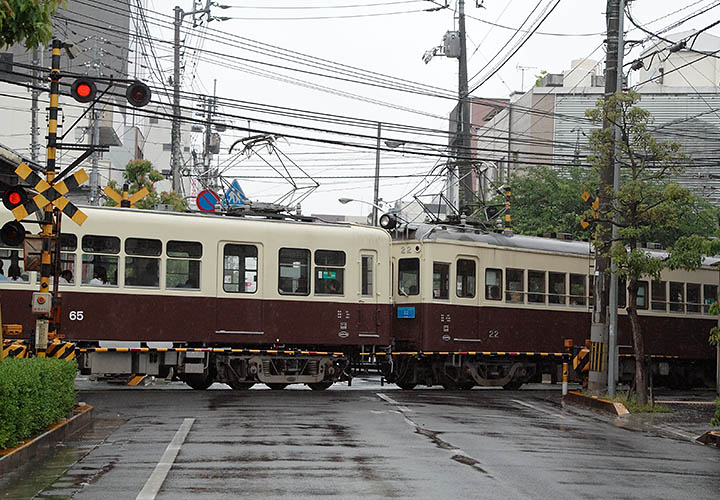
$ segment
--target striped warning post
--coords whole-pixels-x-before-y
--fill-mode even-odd
[[[590,351],[587,347],[583,347],[576,352],[572,359],[573,370],[580,375],[585,374],[589,371],[590,367]]]
[[[49,343],[45,352],[45,357],[52,358],[70,360],[75,359],[75,345],[70,342],[61,341],[56,339]]]
[[[2,350],[2,358],[28,358],[28,346],[23,341],[19,341],[15,340],[17,341],[12,341],[3,343]]]
[[[590,371],[603,372],[605,367],[605,350],[606,346],[604,342],[591,342],[590,355]]]

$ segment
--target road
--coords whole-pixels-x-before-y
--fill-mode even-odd
[[[181,384],[129,389],[89,383],[81,384],[80,399],[96,407],[94,428],[50,457],[0,482],[1,498],[117,500],[143,498],[200,500],[244,497],[265,498],[520,498],[717,498],[720,487],[720,452],[693,443],[669,423],[660,424],[670,432],[658,431],[657,421],[644,427],[577,409],[561,407],[559,391],[540,388],[519,391],[481,390],[450,392],[438,390],[401,391],[362,381],[351,388],[335,387],[322,393],[306,390],[271,391],[267,390],[231,391],[218,383],[207,391],[185,390]]]

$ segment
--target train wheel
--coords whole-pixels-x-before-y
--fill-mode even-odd
[[[452,391],[461,389],[461,387],[457,382],[453,381],[442,381],[441,386],[446,390]]]
[[[406,382],[396,382],[396,385],[402,389],[403,390],[411,390],[415,388],[417,384],[416,383]]]
[[[333,383],[334,382],[329,382],[325,382],[309,383],[307,384],[310,389],[315,391],[319,391],[328,389]]]
[[[234,390],[247,390],[254,386],[256,384],[253,382],[228,382],[227,385],[228,385]]]
[[[266,385],[272,390],[282,390],[288,386],[290,384],[284,383],[267,383]]]
[[[468,382],[464,382],[460,385],[460,389],[463,390],[470,390],[476,385],[475,381],[466,381]]]
[[[503,384],[503,389],[508,390],[517,390],[523,385],[522,381],[515,380],[511,380],[511,381],[504,385]]]
[[[198,390],[205,390],[212,385],[213,381],[209,376],[202,374],[193,374],[189,375],[184,375],[182,379],[184,383],[185,383],[193,389]]]

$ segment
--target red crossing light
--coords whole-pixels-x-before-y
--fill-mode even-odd
[[[3,194],[3,204],[8,210],[12,210],[17,207],[25,203],[27,199],[27,195],[25,191],[22,187],[14,186],[7,189]]]
[[[90,78],[77,78],[73,84],[72,83],[71,92],[72,97],[77,101],[83,103],[91,102],[95,99],[96,91],[95,83]]]

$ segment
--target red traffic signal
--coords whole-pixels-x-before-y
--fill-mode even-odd
[[[24,240],[26,231],[22,224],[16,221],[8,222],[0,228],[0,240],[4,245],[12,247],[17,247],[21,245]]]
[[[19,206],[24,204],[27,200],[27,195],[24,189],[18,186],[14,186],[7,189],[3,194],[3,204],[8,210],[12,210]]]
[[[135,107],[142,107],[148,104],[151,99],[151,90],[147,85],[139,81],[135,81],[129,85],[126,91],[126,98],[131,105]]]
[[[71,87],[71,96],[77,101],[83,103],[91,102],[95,99],[96,91],[96,85],[90,78],[77,78]]]

